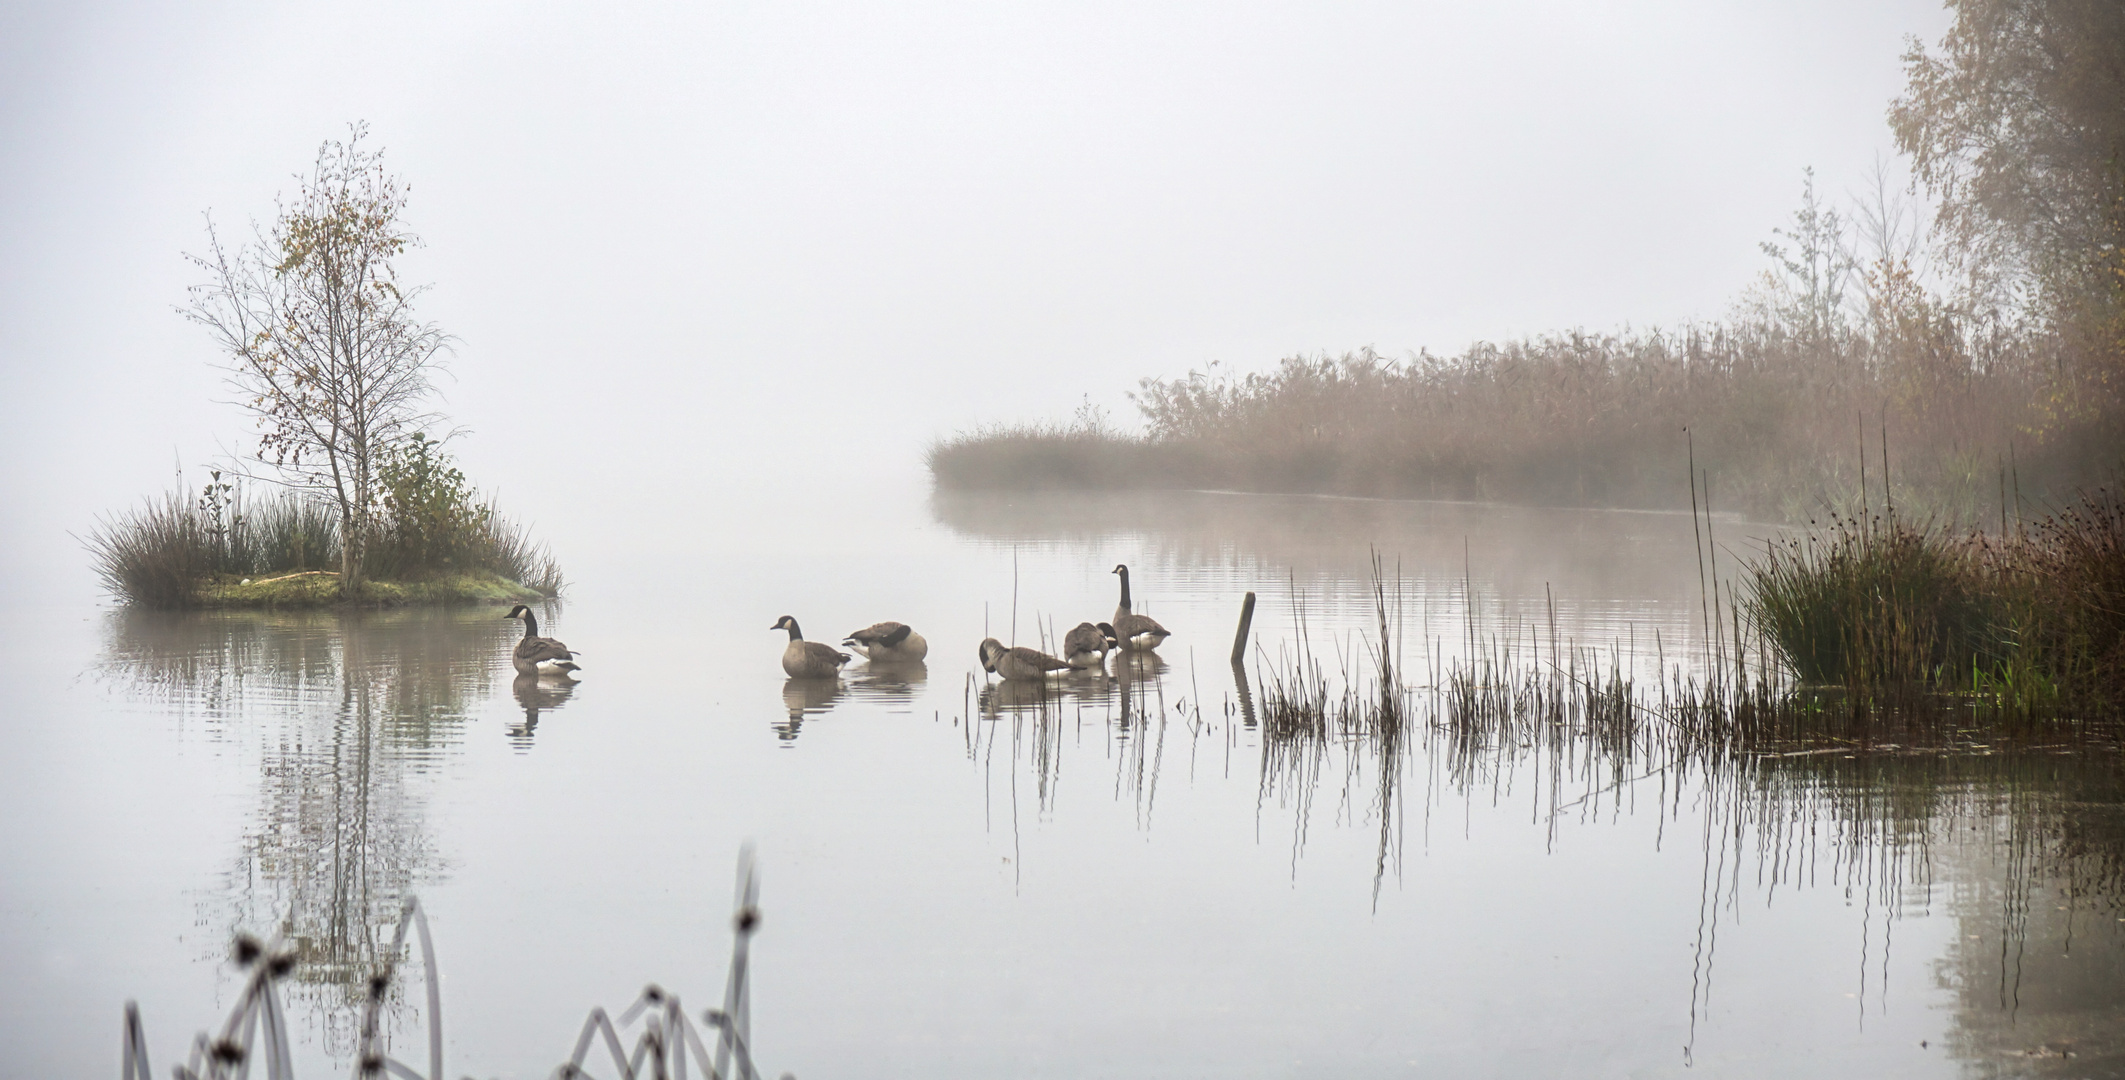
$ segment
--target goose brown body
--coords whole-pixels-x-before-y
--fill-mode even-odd
[[[1055,672],[1071,670],[1073,666],[1066,661],[1028,647],[1006,647],[994,638],[987,638],[980,644],[979,653],[984,669],[1008,680],[1039,680]]]
[[[1107,654],[1115,645],[1111,625],[1083,622],[1066,633],[1063,640],[1062,658],[1072,666],[1081,669],[1102,668]]]

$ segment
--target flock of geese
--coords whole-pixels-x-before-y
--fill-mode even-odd
[[[1063,635],[1061,658],[1026,646],[1007,647],[993,637],[985,638],[977,648],[984,671],[1015,681],[1037,681],[1059,672],[1103,668],[1110,651],[1151,652],[1171,634],[1154,619],[1133,612],[1128,566],[1120,564],[1111,572],[1119,576],[1120,600],[1111,622],[1083,622]],[[522,621],[526,632],[512,652],[512,663],[520,675],[572,678],[578,669],[573,652],[559,640],[539,636],[536,615],[519,603],[505,617]],[[885,621],[849,634],[842,644],[874,663],[920,663],[928,654],[928,642],[905,623]],[[804,639],[797,620],[785,614],[769,629],[786,631],[789,639],[781,658],[782,669],[792,678],[834,678],[853,657],[825,643]]]

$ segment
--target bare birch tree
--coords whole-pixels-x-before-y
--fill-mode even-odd
[[[251,240],[231,252],[208,217],[209,253],[187,257],[208,274],[182,313],[209,331],[226,355],[228,380],[258,423],[257,461],[278,471],[284,481],[327,498],[337,509],[341,539],[341,589],[349,597],[357,592],[381,463],[392,445],[433,418],[422,410],[432,388],[428,377],[450,339],[440,329],[415,317],[412,304],[424,289],[401,286],[392,260],[419,240],[400,222],[407,188],[384,169],[380,152],[363,148],[366,127],[356,124],[345,141],[325,141],[292,201],[277,201],[278,215],[269,230],[253,226]]]

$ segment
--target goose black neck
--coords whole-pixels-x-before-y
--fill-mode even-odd
[[[1117,571],[1120,581],[1120,606],[1128,610],[1131,606],[1131,597],[1129,575],[1126,566],[1120,566]]]
[[[525,627],[524,638],[529,639],[538,636],[538,627],[536,616],[527,610],[522,617]]]
[[[802,640],[800,627],[796,620],[790,618],[786,627],[790,641],[794,642]]]

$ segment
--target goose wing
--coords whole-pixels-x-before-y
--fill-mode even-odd
[[[1151,617],[1131,613],[1118,615],[1114,623],[1115,632],[1118,639],[1128,640],[1147,635],[1154,635],[1161,638],[1170,636],[1170,632]]]
[[[542,637],[528,637],[521,640],[515,648],[514,654],[517,659],[532,663],[539,663],[574,660],[573,653],[561,642],[555,639]]]
[[[861,630],[850,633],[847,639],[850,643],[871,647],[877,646],[894,647],[905,641],[912,631],[911,626],[893,621],[883,621]]]
[[[1045,671],[1054,671],[1068,669],[1072,667],[1068,662],[1029,647],[1020,646],[1010,650],[1012,658],[1036,670]]]
[[[851,659],[849,655],[821,642],[801,641],[796,643],[802,646],[807,658],[814,662],[834,667],[838,667],[847,663]]]

